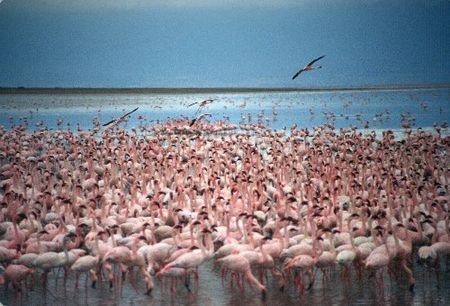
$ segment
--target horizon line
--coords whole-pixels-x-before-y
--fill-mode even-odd
[[[430,84],[404,84],[382,85],[367,85],[345,86],[330,86],[308,87],[250,87],[246,86],[242,87],[155,87],[26,87],[22,86],[14,87],[0,87],[0,95],[9,94],[38,94],[55,93],[59,94],[94,93],[150,93],[161,94],[206,93],[231,93],[254,92],[305,92],[348,91],[387,90],[437,89],[450,88],[450,83],[434,83]]]

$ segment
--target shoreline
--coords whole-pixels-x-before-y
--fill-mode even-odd
[[[450,83],[444,83],[442,84],[417,84],[389,85],[355,86],[347,86],[313,87],[309,88],[305,87],[217,87],[207,87],[203,88],[191,87],[150,87],[144,88],[138,87],[130,88],[82,87],[69,87],[65,88],[61,87],[50,88],[38,87],[29,88],[23,87],[0,87],[0,95],[44,94],[209,94],[232,93],[253,93],[276,92],[327,92],[350,91],[368,91],[423,90],[450,89]]]

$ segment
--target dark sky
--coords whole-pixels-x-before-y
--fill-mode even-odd
[[[253,0],[247,1],[189,0],[185,1],[101,0],[92,1],[42,0],[4,0],[0,5],[0,86],[55,87],[301,87],[379,85],[388,84],[450,83],[450,1],[416,0],[312,0],[282,1]],[[318,63],[324,68],[303,74],[292,82],[291,77],[302,66],[321,54],[327,56]]]

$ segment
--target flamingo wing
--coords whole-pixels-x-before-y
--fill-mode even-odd
[[[322,56],[321,56],[315,59],[308,64],[307,65],[307,66],[311,66],[313,64],[317,61],[323,58],[324,57],[326,56],[324,55]]]
[[[305,70],[303,69],[299,70],[292,78],[292,80],[293,80]]]
[[[201,102],[202,107],[203,106],[204,106],[213,102],[215,100],[212,99],[208,99]]]
[[[139,107],[136,108],[131,111],[120,117],[120,119],[124,119],[126,117],[130,115],[136,111],[137,111]]]
[[[204,113],[193,119],[192,120],[190,124],[188,125],[190,126],[194,125],[195,122],[206,116],[212,116],[212,114],[210,113]]]
[[[194,125],[197,120],[197,118],[193,118],[195,119],[192,119],[189,125],[190,127]]]
[[[117,120],[115,119],[112,120],[104,124],[103,123],[103,127],[107,126],[115,122]]]

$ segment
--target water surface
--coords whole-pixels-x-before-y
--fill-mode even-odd
[[[68,128],[74,130],[78,125],[85,130],[93,127],[93,120],[98,119],[102,124],[119,116],[138,106],[138,111],[132,115],[124,126],[126,129],[142,125],[149,125],[169,119],[184,116],[193,118],[197,110],[196,106],[187,107],[190,103],[202,101],[206,99],[214,99],[214,102],[200,111],[213,114],[211,120],[225,120],[235,124],[252,122],[266,124],[276,129],[287,128],[295,124],[299,127],[311,128],[322,124],[331,124],[337,128],[353,126],[359,128],[369,127],[369,129],[400,129],[402,116],[410,119],[411,127],[420,127],[425,128],[444,124],[450,117],[450,88],[438,88],[434,89],[368,91],[349,91],[305,92],[300,91],[272,92],[219,93],[155,94],[110,94],[106,93],[94,94],[0,94],[0,124],[8,128],[14,125],[26,123],[30,129],[36,129],[36,124],[43,123],[51,129]],[[63,120],[62,126],[56,125],[59,119]]]

